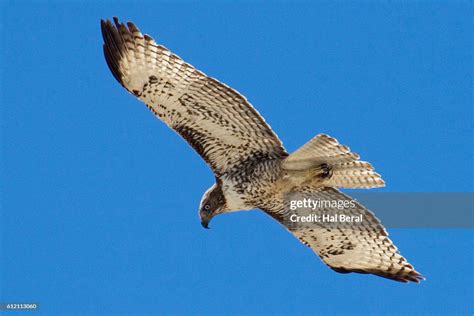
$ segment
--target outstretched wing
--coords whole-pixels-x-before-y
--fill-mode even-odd
[[[153,113],[183,137],[203,158],[210,166],[217,176],[238,170],[241,163],[251,160],[282,158],[287,154],[278,138],[260,115],[245,98],[236,91],[199,71],[161,45],[157,45],[151,37],[142,34],[135,25],[129,22],[125,25],[114,18],[114,22],[101,20],[101,26],[104,43],[103,47],[107,63],[114,76],[120,84],[146,104]]]
[[[296,195],[287,195],[264,211],[282,224],[296,237],[303,243],[308,246],[332,269],[341,273],[368,273],[402,282],[418,282],[424,278],[399,253],[398,249],[389,238],[387,232],[376,217],[367,209],[356,201],[334,188],[326,188],[317,190],[306,188]],[[302,201],[307,198],[306,207],[296,208],[296,201]],[[318,205],[310,204],[309,200],[320,201]],[[328,215],[326,218],[322,218],[323,214]],[[338,217],[328,217],[333,214]],[[353,222],[348,222],[349,217]]]

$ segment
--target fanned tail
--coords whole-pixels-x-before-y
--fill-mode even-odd
[[[324,134],[319,134],[289,156],[284,160],[283,167],[287,170],[299,171],[308,170],[320,166],[328,167],[330,171],[323,185],[330,187],[351,188],[368,188],[383,187],[385,183],[379,174],[375,172],[373,166],[368,162],[360,161],[358,154],[350,151],[349,147],[340,144],[336,139]]]

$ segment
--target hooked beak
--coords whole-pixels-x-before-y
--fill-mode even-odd
[[[211,221],[218,213],[214,213],[203,211],[201,211],[200,214],[200,219],[202,227],[206,229],[210,229],[209,224]]]
[[[207,220],[202,220],[201,223],[202,227],[206,229],[210,229],[209,226],[209,221]]]
[[[201,214],[200,218],[202,227],[206,229],[209,229],[209,224],[212,218],[213,217],[209,215],[211,214],[201,213],[200,216]]]

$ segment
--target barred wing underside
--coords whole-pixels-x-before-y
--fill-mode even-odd
[[[322,188],[318,190],[307,188],[296,195],[299,200],[306,198],[315,201],[334,201],[346,205],[341,209],[334,206],[320,206],[315,210],[310,208],[291,210],[291,194],[274,203],[271,207],[263,210],[278,221],[303,243],[309,247],[333,270],[343,273],[355,272],[360,273],[368,273],[402,282],[419,282],[423,278],[404,257],[400,255],[398,249],[388,237],[387,232],[376,217],[366,208],[356,201],[334,188]],[[296,218],[291,216],[306,216],[310,214],[319,215],[326,214],[350,216],[355,219],[362,218],[362,222],[341,222],[337,220],[333,222],[320,218],[320,222],[296,222]]]
[[[145,103],[153,113],[183,137],[203,158],[207,162],[218,177],[225,173],[235,171],[242,162],[252,160],[279,158],[285,157],[287,154],[278,138],[260,115],[245,98],[236,91],[199,71],[161,45],[157,45],[151,37],[142,34],[135,25],[129,22],[125,25],[114,18],[114,24],[110,21],[101,21],[102,32],[104,40],[104,52],[107,63],[115,78],[129,91]]]

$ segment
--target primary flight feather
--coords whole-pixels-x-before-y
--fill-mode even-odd
[[[381,176],[374,171],[370,163],[359,160],[359,156],[333,138],[323,134],[318,135],[292,154],[288,154],[279,139],[262,117],[246,99],[236,91],[199,71],[163,46],[157,44],[149,35],[143,35],[133,23],[122,24],[115,17],[113,22],[106,20],[101,21],[104,55],[112,74],[122,86],[146,104],[155,115],[184,138],[211,167],[217,182],[204,193],[199,209],[201,223],[206,229],[213,216],[238,210],[260,209],[278,221],[296,237],[313,250],[329,267],[338,272],[370,273],[398,281],[408,281],[419,282],[423,277],[401,256],[377,218],[363,206],[335,188],[373,188],[385,185]],[[348,223],[294,222],[294,218],[307,216],[334,215],[336,211],[341,216],[365,219],[359,223]],[[336,209],[328,205],[321,205],[318,210],[292,207],[292,197],[295,193],[299,199],[350,203],[351,207]]]

